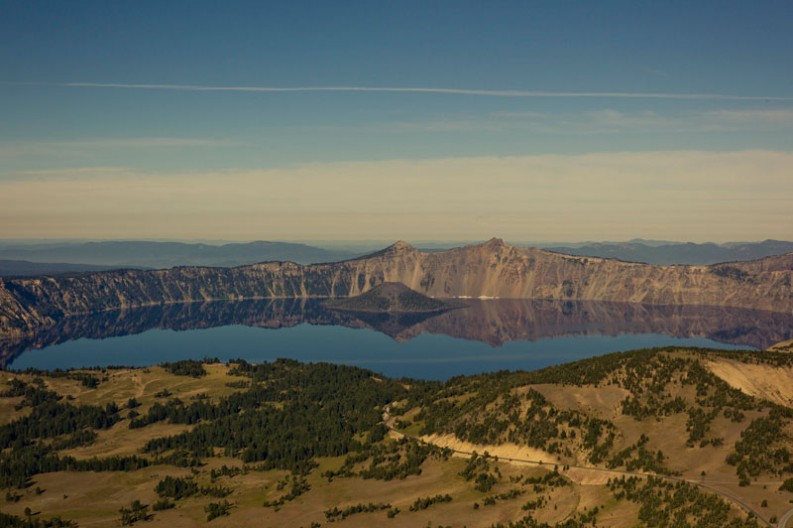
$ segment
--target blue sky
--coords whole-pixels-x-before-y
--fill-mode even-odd
[[[523,240],[643,237],[714,240],[792,236],[788,215],[768,199],[793,192],[785,177],[793,144],[793,9],[788,2],[199,2],[0,2],[0,206],[0,237],[127,237],[320,239],[325,238],[464,238],[493,235]],[[316,91],[277,92],[212,90],[208,87],[287,88],[347,87],[452,89],[440,92]],[[537,229],[537,220],[510,203],[518,195],[528,206],[553,204],[569,220]],[[415,169],[437,197],[436,203],[417,201],[417,181],[408,178],[400,187],[396,162]],[[636,174],[637,185],[613,189],[614,202],[592,203],[593,190],[627,178],[626,165]],[[587,156],[608,154],[586,182],[562,192]],[[644,199],[653,204],[661,196],[675,203],[635,222],[623,222]],[[743,197],[755,220],[725,223],[734,197]],[[503,196],[491,195],[488,209],[477,199],[502,177]],[[360,181],[340,172],[351,163],[368,163]],[[708,198],[696,189],[724,184],[732,194]],[[702,210],[677,224],[664,221],[683,207]],[[560,174],[560,189],[544,193],[537,183]],[[386,191],[400,208],[369,208]],[[81,207],[60,209],[57,198],[69,192]],[[185,185],[191,186],[189,203],[173,205]],[[746,173],[721,178],[725,167],[745,166]],[[261,197],[261,207],[232,208],[252,197]],[[736,183],[757,177],[758,195]],[[456,179],[450,168],[482,167]],[[243,185],[249,186],[244,196],[219,192]],[[326,185],[321,195],[311,192],[317,180]],[[674,162],[697,154],[687,167]],[[103,193],[85,193],[86,187],[104,189]],[[555,155],[552,169],[542,160]]]

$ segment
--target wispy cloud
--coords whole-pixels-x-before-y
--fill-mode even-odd
[[[788,109],[778,108],[776,109],[764,109],[758,110],[754,109],[746,110],[724,110],[709,112],[708,115],[716,119],[737,123],[764,123],[774,125],[793,125],[793,109]]]
[[[239,142],[228,140],[197,138],[160,137],[130,137],[128,138],[85,138],[69,140],[13,142],[9,144],[22,147],[45,148],[126,148],[189,147],[214,147],[237,146]]]
[[[572,114],[545,113],[539,112],[495,112],[479,116],[466,116],[437,119],[395,122],[391,125],[398,131],[450,132],[455,133],[480,132],[496,133],[503,132],[517,132],[533,134],[587,134],[658,129],[660,127],[668,127],[672,121],[653,112],[627,113],[609,109]]]
[[[69,141],[61,141],[44,143],[52,146],[67,147],[92,148],[154,148],[161,147],[165,148],[174,147],[218,147],[237,146],[241,144],[235,141],[227,140],[192,138],[158,137],[137,137],[133,138],[95,139],[84,139]]]
[[[700,100],[744,101],[764,101],[793,102],[793,96],[763,95],[743,95],[712,93],[637,92],[608,91],[604,92],[596,92],[505,90],[496,90],[443,87],[394,87],[360,86],[230,86],[183,84],[113,83],[85,82],[25,82],[3,81],[0,84],[13,85],[30,85],[75,88],[185,91],[196,92],[242,92],[265,93],[311,92],[349,92],[437,94],[521,98],[592,98],[637,99]]]
[[[445,133],[492,132],[520,132],[532,134],[579,135],[598,134],[637,133],[720,132],[724,133],[767,130],[777,130],[793,126],[793,109],[780,108],[757,110],[726,110],[677,114],[669,114],[646,110],[626,112],[610,108],[574,113],[514,112],[494,112],[482,115],[463,115],[444,118],[394,122],[388,125],[397,130],[410,132],[417,131]]]
[[[35,141],[22,141],[0,142],[0,159],[8,159],[16,157],[37,158],[46,156],[67,157],[81,157],[90,156],[101,150],[153,149],[215,148],[241,146],[246,144],[238,141],[215,139],[164,137],[133,137],[129,138],[84,138],[71,140]]]
[[[22,170],[8,173],[8,175],[15,177],[22,177],[29,181],[38,180],[44,181],[63,180],[69,180],[71,181],[109,177],[115,178],[126,175],[138,177],[142,174],[131,169],[119,166],[87,166],[85,167],[65,167],[50,169]]]

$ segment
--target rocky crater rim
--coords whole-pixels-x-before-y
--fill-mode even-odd
[[[668,305],[724,306],[790,313],[793,309],[793,253],[749,261],[705,266],[661,266],[559,254],[544,250],[510,246],[500,239],[495,238],[481,244],[442,251],[422,252],[401,240],[377,253],[346,261],[307,265],[284,262],[272,262],[232,268],[182,267],[163,270],[129,270],[0,280],[0,338],[30,334],[38,329],[50,327],[70,315],[162,304],[219,300],[233,301],[270,298],[353,298],[372,290],[382,283],[400,283],[425,299],[471,298],[579,300]],[[392,305],[400,294],[376,295],[378,311],[397,311]],[[417,307],[428,303],[413,297]]]

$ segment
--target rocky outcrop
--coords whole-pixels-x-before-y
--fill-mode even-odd
[[[359,295],[338,299],[331,299],[325,304],[330,309],[356,312],[377,313],[430,313],[446,311],[456,307],[451,304],[419,293],[398,282],[384,282]]]
[[[271,262],[233,268],[180,267],[153,271],[127,270],[80,274],[69,276],[28,278],[0,281],[0,338],[19,337],[50,326],[65,316],[155,305],[198,301],[289,298],[346,297],[363,293],[384,282],[398,282],[427,296],[439,298],[499,298],[607,301],[664,305],[702,305],[738,307],[786,312],[793,311],[793,253],[754,261],[706,266],[658,266],[607,259],[564,255],[538,249],[513,247],[497,238],[483,244],[461,247],[442,252],[424,253],[403,242],[399,242],[377,253],[343,262],[303,266],[288,262]]]

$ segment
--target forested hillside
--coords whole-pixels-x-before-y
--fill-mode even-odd
[[[49,525],[134,523],[148,519],[157,524],[204,523],[234,526],[314,526],[335,523],[358,527],[377,522],[405,525],[557,527],[660,525],[671,520],[696,527],[759,526],[785,514],[793,497],[793,412],[788,405],[745,392],[713,373],[724,362],[743,362],[751,372],[787,372],[793,365],[793,357],[784,353],[745,354],[707,350],[657,349],[615,354],[533,372],[506,372],[454,378],[445,383],[390,379],[359,368],[283,360],[261,364],[182,361],[144,369],[2,372],[0,407],[0,483],[6,496],[2,522],[13,527],[32,515]]]

